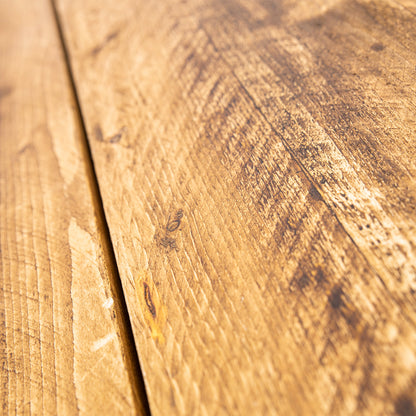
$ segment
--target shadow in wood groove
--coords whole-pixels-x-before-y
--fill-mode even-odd
[[[104,211],[103,204],[96,176],[93,159],[91,153],[77,92],[75,83],[72,72],[69,58],[58,14],[53,0],[51,0],[51,5],[55,19],[58,33],[61,42],[67,69],[75,100],[77,106],[76,110],[83,133],[83,140],[80,146],[85,157],[86,163],[89,168],[89,175],[88,179],[91,189],[94,201],[94,207],[103,236],[102,241],[103,249],[105,253],[110,270],[111,279],[110,280],[111,286],[114,296],[114,302],[123,343],[123,352],[131,383],[136,405],[137,414],[145,416],[150,416],[150,410],[137,351],[135,344],[129,315],[121,283],[110,234]]]

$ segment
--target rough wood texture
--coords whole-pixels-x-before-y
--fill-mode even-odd
[[[1,0],[0,5],[0,220],[1,233],[0,276],[0,413],[13,415],[138,414],[140,410],[137,387],[131,385],[130,375],[134,370],[124,356],[126,351],[122,344],[125,337],[120,321],[120,306],[110,282],[113,272],[103,234],[99,229],[102,225],[92,194],[93,188],[83,146],[83,138],[53,13],[49,1],[16,0],[12,1]]]
[[[192,414],[414,415],[416,406],[415,215],[415,129],[416,21],[413,2],[380,1],[154,0],[57,0],[114,246],[146,382],[153,415]]]

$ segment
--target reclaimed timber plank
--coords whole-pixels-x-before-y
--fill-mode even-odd
[[[415,413],[416,392],[415,229],[415,115],[416,20],[408,1],[380,0],[341,1],[193,0],[136,1],[56,0],[65,36],[114,246],[153,415],[213,414],[406,415]]]
[[[135,380],[133,362],[130,358],[120,300],[115,297],[115,274],[102,224],[83,134],[51,3],[47,1],[16,0],[12,1],[0,0],[0,248],[0,414],[7,415],[144,414]]]

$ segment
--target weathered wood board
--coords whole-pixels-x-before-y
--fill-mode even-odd
[[[144,375],[151,409],[153,415],[182,414],[373,415],[414,414],[416,405],[415,254],[416,141],[415,132],[416,21],[413,2],[359,0],[355,1],[180,0],[146,1],[56,0],[70,58]]]
[[[125,329],[120,321],[121,307],[113,289],[114,267],[111,263],[96,200],[81,127],[51,4],[45,0],[1,0],[0,6],[0,255],[0,414],[7,415],[141,414],[141,406],[136,385],[132,384],[136,369],[131,367],[125,342]]]

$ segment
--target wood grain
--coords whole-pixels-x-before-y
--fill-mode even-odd
[[[24,0],[2,1],[0,5],[0,223],[1,230],[0,251],[0,361],[0,414],[8,415],[142,414],[142,407],[134,381],[132,363],[128,361],[125,330],[121,322],[121,307],[113,289],[114,270],[111,264],[96,200],[81,127],[50,2]]]
[[[416,18],[409,4],[388,0],[339,1],[193,0],[138,1],[57,0],[95,164],[153,414],[384,415],[414,415],[416,403],[415,260],[415,118]]]

